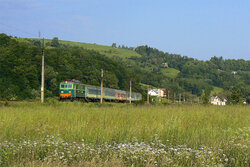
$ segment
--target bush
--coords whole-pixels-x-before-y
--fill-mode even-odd
[[[59,97],[50,97],[45,99],[45,103],[50,105],[59,104],[60,100],[59,102]]]
[[[169,100],[165,98],[153,97],[151,97],[150,103],[155,104],[164,104],[165,105],[172,104],[172,101]]]

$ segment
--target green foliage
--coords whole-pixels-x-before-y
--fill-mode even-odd
[[[45,93],[46,97],[58,96],[58,85],[62,80],[75,78],[82,81],[87,84],[96,85],[100,85],[100,73],[101,69],[104,69],[105,80],[104,85],[106,87],[117,88],[125,90],[129,90],[129,80],[132,79],[134,83],[133,91],[141,91],[140,87],[136,86],[139,81],[136,75],[132,75],[133,70],[128,70],[123,64],[98,53],[98,52],[88,50],[78,47],[65,47],[64,45],[57,47],[58,38],[54,38],[52,42],[54,43],[52,48],[46,48],[45,53]],[[35,99],[39,96],[41,69],[41,48],[33,45],[33,40],[31,43],[21,42],[4,34],[1,34],[0,39],[1,43],[0,48],[0,86],[0,99],[14,100],[23,99]]]
[[[240,102],[241,98],[241,93],[239,88],[233,87],[231,93],[230,98],[228,100],[228,104],[239,104],[241,101]]]
[[[210,95],[211,91],[211,88],[207,87],[204,91],[202,98],[202,99],[203,104],[208,104],[209,102]]]
[[[163,74],[164,75],[169,78],[176,78],[178,75],[180,71],[174,68],[164,68],[166,69],[161,69],[161,71]]]
[[[8,37],[4,34],[0,34],[1,43],[0,48],[0,86],[1,84],[0,91],[0,98],[2,99],[15,100],[19,98],[23,99],[28,98],[32,98],[30,93],[32,89],[37,89],[39,86],[39,81],[38,77],[40,66],[39,64],[40,60],[39,55],[41,50],[38,47],[26,45],[25,43],[20,43],[15,40]]]
[[[58,96],[58,83],[63,80],[74,78],[82,81],[87,84],[100,85],[100,68],[104,69],[105,75],[105,79],[104,86],[128,90],[129,88],[129,80],[132,79],[134,83],[133,90],[145,94],[145,92],[139,83],[150,85],[157,88],[166,88],[172,92],[179,93],[188,92],[201,97],[203,90],[207,87],[215,87],[210,95],[217,95],[221,92],[230,92],[232,87],[240,87],[241,101],[249,99],[250,93],[250,61],[240,60],[225,60],[220,57],[213,57],[208,61],[202,61],[175,54],[171,54],[146,46],[139,46],[135,48],[129,47],[123,45],[117,48],[115,43],[110,46],[104,46],[100,45],[66,41],[61,41],[56,37],[51,40],[45,39],[46,48],[45,52],[46,56],[45,60],[46,84],[46,96]],[[0,38],[0,70],[1,74],[0,79],[0,84],[3,85],[0,89],[0,99],[24,99],[37,98],[40,87],[40,82],[41,66],[40,62],[41,58],[41,40],[35,39],[13,38],[1,33]]]
[[[165,98],[153,97],[150,98],[150,103],[153,104],[162,104],[167,105],[168,104],[172,104],[172,101]]]
[[[137,62],[135,63],[148,71],[148,73],[153,73],[154,77],[150,76],[150,80],[145,83],[158,87],[165,87],[164,85],[168,85],[167,88],[172,89],[172,91],[177,91],[175,87],[180,87],[178,90],[184,89],[186,91],[190,92],[199,96],[202,94],[202,90],[209,86],[214,86],[217,88],[212,92],[216,94],[224,89],[227,90],[232,86],[237,84],[239,80],[244,81],[243,85],[248,86],[250,81],[249,78],[250,65],[250,61],[238,60],[223,60],[222,57],[212,57],[210,61],[203,61],[197,60],[174,54],[165,53],[153,48],[146,46],[139,46],[134,50],[138,53],[142,55],[142,57],[132,59]],[[244,96],[245,98],[249,96],[249,90]],[[168,68],[162,65],[167,64]],[[177,71],[171,70],[173,69]],[[170,86],[175,85],[177,86]]]
[[[109,46],[100,45],[96,44],[85,43],[68,41],[59,40],[60,47],[78,47],[83,49],[92,50],[98,52],[103,55],[114,58],[114,57],[125,58],[135,57],[139,57],[142,55],[140,55],[131,49],[120,49],[115,47]],[[29,43],[32,41],[36,40],[38,39],[32,38],[34,39],[20,38],[17,40],[25,41]],[[52,42],[53,39],[45,39],[45,44],[46,42],[47,46],[51,46]]]
[[[220,94],[222,91],[223,93],[223,89],[219,87],[213,86],[211,91],[210,96],[212,96]]]
[[[54,47],[59,47],[60,44],[59,43],[58,37],[54,37],[51,42],[51,46]]]

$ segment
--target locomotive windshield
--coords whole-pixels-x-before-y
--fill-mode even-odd
[[[64,89],[71,89],[73,87],[72,84],[61,84],[61,88]]]

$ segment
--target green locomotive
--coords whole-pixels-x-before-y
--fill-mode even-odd
[[[78,101],[95,102],[100,101],[101,97],[101,88],[97,86],[89,85],[84,84],[77,80],[72,79],[74,80],[69,80],[61,82],[60,85],[60,93],[59,91],[60,96],[60,100],[63,101],[69,100],[72,101],[76,100]],[[103,87],[103,99],[104,101],[115,102],[126,102],[130,101],[130,92],[116,89],[108,88]],[[140,93],[136,93],[132,92],[131,97],[131,101],[133,102],[138,101],[142,99],[142,95]]]

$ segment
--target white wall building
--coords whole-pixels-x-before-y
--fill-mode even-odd
[[[165,89],[151,89],[151,87],[148,91],[148,94],[151,96],[161,97],[165,97]]]
[[[216,105],[226,105],[226,101],[228,100],[224,99],[221,99],[217,96],[213,96],[213,98],[212,96],[210,100],[211,104]]]

